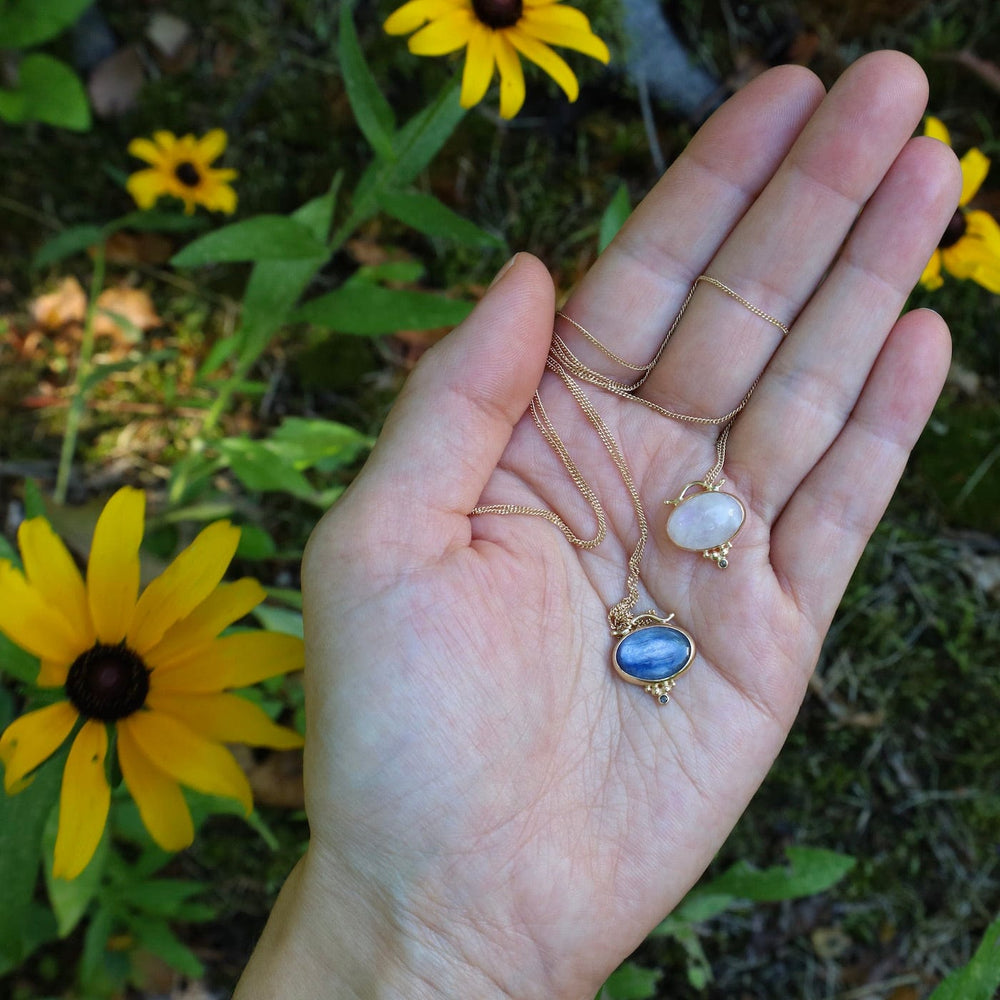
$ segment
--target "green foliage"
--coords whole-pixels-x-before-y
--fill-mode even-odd
[[[825,891],[842,879],[856,865],[853,858],[825,849],[791,846],[785,851],[789,861],[788,867],[777,866],[761,870],[744,861],[737,862],[722,874],[694,888],[668,917],[651,932],[650,938],[670,938],[680,945],[686,956],[688,982],[696,989],[703,989],[712,979],[711,966],[699,939],[696,926],[732,908],[751,902],[775,902],[810,896]],[[655,995],[656,978],[642,978],[638,973],[650,971],[625,966],[624,986],[618,986],[615,977],[610,978],[598,1000],[645,1000]]]
[[[596,1000],[648,1000],[656,995],[656,988],[662,974],[657,970],[643,968],[631,962],[626,962],[611,975],[598,994]]]
[[[1000,918],[997,918],[987,929],[979,946],[969,963],[964,967],[950,974],[934,991],[927,1000],[994,1000],[1000,987]]]
[[[33,121],[77,131],[87,131],[91,125],[90,109],[85,90],[79,78],[71,68],[59,60],[45,54],[31,54],[23,57],[18,66],[18,83],[14,89],[0,89],[0,118],[14,125]]]
[[[12,124],[39,122],[76,131],[87,131],[91,125],[89,102],[83,85],[76,73],[63,62],[47,54],[31,53],[23,56],[17,65],[17,83],[12,89],[0,89],[0,118]],[[90,0],[0,0],[0,49],[24,49],[49,41],[71,26],[90,4]]]
[[[0,974],[18,965],[49,937],[55,936],[57,929],[54,919],[48,926],[50,933],[38,935],[38,922],[32,918],[35,891],[42,855],[42,835],[56,800],[61,780],[65,754],[58,754],[37,769],[27,788],[12,796],[0,791],[0,883],[3,887],[3,904],[0,908]]]
[[[49,41],[73,25],[93,0],[0,0],[0,40],[4,49],[23,49]]]
[[[309,260],[326,257],[326,245],[314,236],[309,227],[289,217],[274,215],[260,215],[224,227],[206,235],[190,244],[174,256],[171,262],[177,267],[189,267],[222,262]]]
[[[623,182],[619,186],[600,219],[598,237],[598,253],[603,252],[624,224],[631,212],[631,205],[627,187]]]

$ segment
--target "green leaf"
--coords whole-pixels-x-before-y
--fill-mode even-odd
[[[387,160],[394,160],[396,155],[393,142],[395,127],[395,120],[391,107],[380,90],[367,64],[358,40],[351,12],[352,4],[344,2],[341,9],[338,55],[346,92],[359,128],[377,155]]]
[[[339,467],[353,462],[360,452],[371,447],[374,443],[372,438],[347,425],[338,422],[316,418],[289,417],[272,433],[270,439],[273,444],[281,447],[282,455],[297,468],[302,469],[322,464],[326,468]]]
[[[251,524],[240,524],[241,533],[235,557],[253,561],[273,558],[277,552],[277,546],[272,536],[264,528]]]
[[[27,788],[15,795],[0,792],[0,882],[4,902],[0,909],[0,955],[19,963],[24,957],[22,925],[32,901],[36,886],[41,859],[43,830],[58,798],[65,754],[58,754],[38,769]]]
[[[71,68],[59,60],[47,55],[36,53],[23,57],[18,67],[18,84],[14,90],[0,90],[0,116],[15,124],[34,121],[77,131],[87,131],[91,124],[89,103],[82,83]]]
[[[302,613],[286,608],[279,608],[267,605],[259,605],[252,613],[266,630],[294,635],[300,638],[304,636]]]
[[[399,132],[397,141],[398,167],[394,173],[394,187],[405,187],[429,164],[463,119],[467,110],[459,104],[460,85],[449,87],[427,108],[413,117]]]
[[[129,921],[130,929],[143,947],[161,959],[178,972],[191,978],[200,978],[204,970],[202,964],[197,958],[172,932],[165,921],[161,919],[132,916]]]
[[[459,103],[459,84],[443,91],[435,101],[408,121],[398,133],[396,140],[396,158],[393,162],[377,159],[368,167],[355,188],[352,204],[352,211],[348,229],[367,219],[378,210],[377,197],[381,191],[406,188],[422,171],[445,143],[467,112]]]
[[[303,607],[303,598],[300,590],[290,588],[270,587],[264,587],[267,593],[269,598],[276,600],[290,607],[301,611]]]
[[[11,49],[25,48],[39,44],[53,38],[74,24],[93,0],[6,0],[0,7],[0,47]]]
[[[674,919],[687,924],[698,923],[710,919],[729,909],[736,900],[732,895],[720,894],[698,887],[689,892],[664,924]]]
[[[952,973],[942,981],[927,1000],[994,1000],[1000,985],[1000,916],[987,929],[973,957],[966,966]]]
[[[626,962],[613,973],[606,982],[599,997],[603,1000],[648,1000],[656,995],[656,990],[661,974],[659,970],[643,968],[631,962]]]
[[[474,307],[472,303],[423,292],[390,289],[358,283],[345,286],[333,292],[309,301],[296,312],[295,318],[316,324],[338,332],[360,335],[373,336],[409,329],[425,329],[455,325],[464,320]]]
[[[192,267],[210,263],[278,260],[282,261],[312,259],[326,254],[326,246],[315,237],[307,226],[289,217],[280,215],[258,215],[211,232],[194,241],[174,256],[170,262],[177,267]]]
[[[47,517],[47,513],[44,496],[36,480],[28,478],[24,482],[24,494],[25,516],[28,519],[39,517]]]
[[[63,230],[46,241],[35,254],[32,260],[32,266],[38,268],[50,265],[89,248],[94,245],[103,242],[105,235],[100,227],[92,225],[80,225]]]
[[[397,282],[407,284],[413,283],[421,279],[425,272],[425,267],[420,261],[412,260],[401,260],[397,261],[389,261],[374,265],[364,265],[358,268],[345,283],[345,285],[363,281],[372,284],[388,282]]]
[[[312,199],[301,206],[292,214],[292,218],[306,227],[317,240],[325,245],[329,237],[335,208],[339,190],[343,177],[343,170],[338,170],[334,176],[330,186],[324,194]]]
[[[109,852],[109,838],[106,830],[92,858],[80,875],[73,879],[54,878],[52,872],[54,851],[58,828],[58,810],[53,809],[47,821],[42,840],[44,859],[44,871],[49,900],[57,922],[57,931],[60,938],[66,938],[81,920],[98,891],[105,868]]]
[[[242,318],[239,332],[240,357],[244,362],[254,359],[264,350],[274,333],[288,321],[291,311],[310,282],[327,261],[328,254],[307,260],[263,261],[256,264],[251,272],[244,295]]]
[[[785,851],[791,865],[787,868],[777,866],[762,870],[753,867],[745,861],[739,862],[704,887],[706,892],[738,897],[756,902],[771,902],[811,895],[828,889],[855,866],[855,858],[824,849],[792,846]]]
[[[164,878],[127,882],[116,890],[115,899],[143,913],[164,918],[173,918],[196,896],[204,891],[206,887],[205,883],[191,880],[168,879]]]
[[[38,674],[40,664],[38,659],[15,644],[6,635],[0,634],[0,672],[27,684],[33,684]]]
[[[631,211],[630,201],[626,183],[621,183],[601,217],[598,236],[598,253],[603,252],[626,221]]]
[[[502,248],[506,245],[503,240],[495,235],[487,232],[453,211],[433,196],[415,191],[380,191],[376,197],[381,207],[391,216],[428,236],[449,239],[464,245]]]
[[[280,459],[265,441],[258,441],[237,437],[225,438],[218,443],[220,453],[238,479],[250,490],[262,492],[284,492],[296,497],[313,500],[316,492],[302,473]]]

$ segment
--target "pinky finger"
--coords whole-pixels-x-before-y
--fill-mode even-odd
[[[931,310],[918,310],[900,317],[882,349],[854,409],[837,438],[792,495],[771,531],[771,564],[781,584],[820,633],[825,632],[865,546],[885,510],[903,472],[910,453],[930,415],[942,387],[950,359],[950,341],[944,320]]]

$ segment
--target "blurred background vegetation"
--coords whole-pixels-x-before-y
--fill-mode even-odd
[[[712,967],[710,983],[689,983],[689,948],[675,938],[650,939],[634,960],[661,973],[657,996],[673,998],[837,998],[841,1000],[920,1000],[971,954],[984,929],[1000,912],[1000,750],[996,722],[1000,691],[1000,346],[997,296],[946,276],[944,288],[914,293],[912,304],[937,308],[954,329],[955,359],[948,385],[889,512],[851,584],[789,744],[712,870],[745,860],[761,867],[780,863],[789,844],[820,846],[854,856],[856,867],[830,891],[794,902],[737,906],[691,929]],[[125,151],[130,139],[162,129],[199,134],[221,126],[231,139],[221,165],[238,168],[239,217],[264,212],[288,212],[325,190],[335,169],[351,189],[371,157],[353,119],[336,58],[338,0],[100,0],[76,27],[44,47],[88,81],[94,121],[88,132],[0,122],[0,507],[9,533],[22,518],[26,479],[52,491],[92,261],[84,255],[49,266],[31,266],[36,249],[65,227],[114,219],[132,208],[121,182],[138,165]],[[514,249],[529,249],[548,263],[560,291],[567,292],[596,257],[600,218],[623,183],[634,205],[691,136],[704,112],[771,64],[792,61],[808,65],[829,85],[850,61],[877,47],[899,48],[919,59],[931,81],[930,111],[946,122],[958,153],[975,145],[994,160],[1000,153],[1000,5],[962,0],[663,1],[656,7],[712,90],[698,109],[663,100],[629,66],[621,0],[578,0],[614,54],[609,68],[577,60],[582,96],[570,106],[549,79],[529,70],[528,101],[517,119],[501,122],[490,99],[470,113],[420,180],[422,187]],[[122,482],[144,486],[160,513],[147,547],[165,558],[186,533],[166,501],[170,469],[185,455],[225,368],[206,373],[204,359],[235,327],[247,268],[240,264],[183,272],[166,263],[187,236],[123,232],[108,246],[109,321],[98,332],[98,358],[115,366],[91,394],[67,506],[49,514],[66,535],[92,524],[94,501]],[[139,996],[226,996],[245,962],[281,883],[307,838],[296,754],[245,755],[262,811],[257,830],[225,816],[210,820],[193,848],[171,862],[177,877],[203,881],[212,919],[177,927],[203,968],[186,978],[154,955],[137,956]],[[288,417],[325,417],[375,435],[408,370],[443,329],[371,338],[317,331],[301,323],[281,330],[221,419],[220,434],[256,438]],[[419,287],[473,301],[506,257],[506,250],[456,246],[379,217],[367,223],[318,276],[315,291],[335,287],[359,268],[404,260],[422,264]],[[213,487],[249,529],[241,567],[275,587],[295,590],[301,549],[317,516],[316,505],[282,492],[255,491],[221,471]],[[396,4],[361,0],[354,16],[365,54],[400,119],[419,110],[459,64],[413,57],[379,25]],[[0,981],[0,997],[70,996],[82,929]],[[977,195],[976,206],[1000,215],[1000,168]],[[353,459],[333,469],[333,485],[345,485],[357,466]]]

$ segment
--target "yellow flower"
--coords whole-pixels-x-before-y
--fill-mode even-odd
[[[935,290],[943,285],[942,268],[957,278],[975,281],[992,292],[1000,294],[1000,224],[987,212],[966,207],[978,191],[989,171],[990,161],[978,148],[972,148],[960,159],[963,182],[958,208],[919,280],[926,289]],[[925,134],[951,145],[949,131],[939,119],[928,116],[925,127]]]
[[[559,0],[411,0],[390,15],[383,26],[389,34],[400,35],[416,31],[408,41],[410,51],[419,55],[442,55],[467,47],[461,90],[462,107],[471,107],[483,99],[496,67],[500,76],[500,113],[503,118],[513,118],[522,106],[525,96],[525,84],[519,54],[538,65],[555,80],[571,101],[575,101],[579,91],[577,79],[567,63],[549,47],[549,43],[580,51],[604,63],[609,61],[610,55],[606,44],[592,32],[587,17],[577,9],[563,5]]]
[[[128,145],[128,153],[152,165],[131,175],[125,185],[140,209],[149,209],[162,195],[170,195],[184,201],[186,214],[192,214],[197,203],[210,210],[230,214],[236,210],[237,195],[228,182],[237,177],[237,171],[230,169],[214,169],[210,165],[226,148],[227,136],[224,130],[214,129],[199,140],[189,134],[179,138],[164,130],[155,132],[152,139],[136,138]]]
[[[248,781],[224,741],[288,749],[303,744],[297,732],[275,725],[260,708],[228,690],[302,668],[302,640],[288,635],[258,631],[218,635],[265,599],[263,588],[252,578],[220,583],[237,547],[240,531],[225,520],[208,526],[140,595],[139,549],[144,525],[144,493],[125,487],[111,497],[97,521],[85,581],[67,549],[43,517],[24,521],[17,534],[25,572],[0,559],[0,631],[41,660],[37,686],[62,689],[63,698],[14,720],[0,736],[0,758],[5,768],[5,788],[11,795],[27,785],[30,773],[59,749],[75,730],[63,773],[53,874],[71,880],[85,868],[102,837],[110,805],[107,758],[111,728],[122,777],[152,838],[165,850],[178,851],[193,842],[193,823],[179,785],[238,800],[249,814],[253,803]]]

